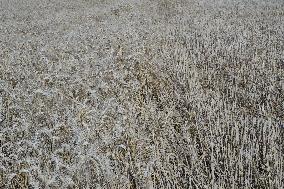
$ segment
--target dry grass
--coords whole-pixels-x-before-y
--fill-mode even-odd
[[[2,0],[0,6],[0,188],[75,188],[130,188],[284,188],[284,94],[284,5],[281,0],[265,1],[241,0],[237,1],[185,0],[157,0],[97,1],[88,0],[54,1],[30,0],[26,1]]]

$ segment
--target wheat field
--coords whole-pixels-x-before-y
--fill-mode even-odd
[[[284,187],[284,1],[279,0],[61,0],[0,0],[0,188],[7,189],[205,189],[280,189]]]

